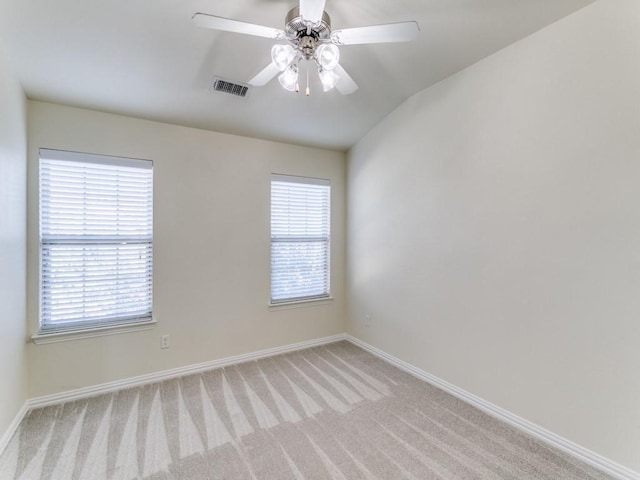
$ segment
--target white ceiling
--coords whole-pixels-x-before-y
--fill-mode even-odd
[[[217,75],[233,81],[246,82],[269,62],[272,40],[198,28],[190,20],[195,11],[283,29],[286,12],[297,4],[295,0],[0,0],[0,37],[8,57],[29,98],[235,134],[346,151],[373,126],[408,97],[429,86],[586,5],[595,0],[327,0],[326,7],[335,29],[416,19],[421,29],[418,40],[411,43],[341,47],[341,63],[361,89],[346,97],[334,90],[324,94],[316,75],[311,75],[312,96],[284,91],[275,78],[268,86],[252,89],[247,99],[208,91],[212,78]]]

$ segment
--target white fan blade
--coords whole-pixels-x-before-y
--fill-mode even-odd
[[[299,7],[300,14],[303,18],[303,19],[312,24],[317,24],[322,20],[325,4],[325,0],[300,0],[300,9]]]
[[[370,26],[350,28],[333,31],[331,35],[331,41],[338,45],[368,44],[402,42],[411,41],[415,39],[419,31],[419,27],[416,21],[405,22]]]
[[[283,30],[248,23],[207,14],[201,13],[197,13],[191,18],[198,26],[218,30],[243,34],[269,38],[274,39],[285,38],[285,34]]]
[[[339,63],[333,70],[340,78],[338,82],[335,87],[341,94],[345,95],[349,95],[355,92],[359,87]]]
[[[280,72],[279,68],[272,62],[268,65],[251,79],[248,83],[253,86],[259,87],[265,85],[272,79]]]

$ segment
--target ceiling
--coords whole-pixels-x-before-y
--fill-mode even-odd
[[[286,12],[298,3],[294,0],[127,0],[0,0],[0,38],[12,67],[30,98],[216,131],[337,150],[346,150],[408,97],[586,5],[595,0],[327,0],[326,7],[335,29],[416,19],[421,30],[416,42],[399,44],[341,46],[341,64],[361,87],[353,95],[343,96],[334,90],[324,94],[316,74],[311,76],[311,96],[285,91],[275,79],[265,86],[252,88],[247,99],[209,91],[209,85],[216,74],[234,82],[246,82],[270,62],[272,40],[198,28],[191,21],[192,14],[200,12],[283,29]]]

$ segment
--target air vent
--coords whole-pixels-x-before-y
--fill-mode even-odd
[[[220,92],[229,94],[245,98],[248,94],[250,89],[250,85],[234,83],[219,77],[215,77],[209,89],[213,92]]]

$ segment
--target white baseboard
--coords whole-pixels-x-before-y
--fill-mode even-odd
[[[391,355],[357,338],[347,334],[345,339],[402,370],[468,403],[490,415],[509,424],[530,435],[560,450],[573,456],[598,469],[620,480],[640,480],[640,474],[629,469],[533,423],[479,397]]]
[[[79,389],[30,399],[24,404],[0,440],[0,455],[4,451],[25,415],[32,409],[76,400],[151,383],[259,359],[344,340],[347,340],[393,365],[427,382],[493,416],[587,463],[620,480],[640,480],[640,474],[610,460],[535,424],[416,367],[385,352],[357,338],[347,334],[340,334],[332,336],[273,348],[153,373]]]
[[[27,401],[27,410],[72,401],[134,387],[178,377],[202,372],[213,369],[255,360],[339,341],[346,339],[346,333],[331,336],[297,343],[224,358],[220,359],[157,372],[92,386],[50,395],[33,398]]]
[[[28,402],[25,402],[17,413],[13,420],[5,432],[0,438],[0,454],[1,456],[6,447],[13,436],[17,430],[19,425],[25,416],[29,412]]]
[[[330,336],[249,353],[201,363],[129,378],[126,379],[49,395],[28,399],[18,412],[6,431],[0,438],[0,455],[1,455],[18,428],[21,421],[30,410],[43,407],[81,399],[156,382],[191,374],[199,373],[213,369],[246,362],[335,342],[346,339],[346,333]]]

